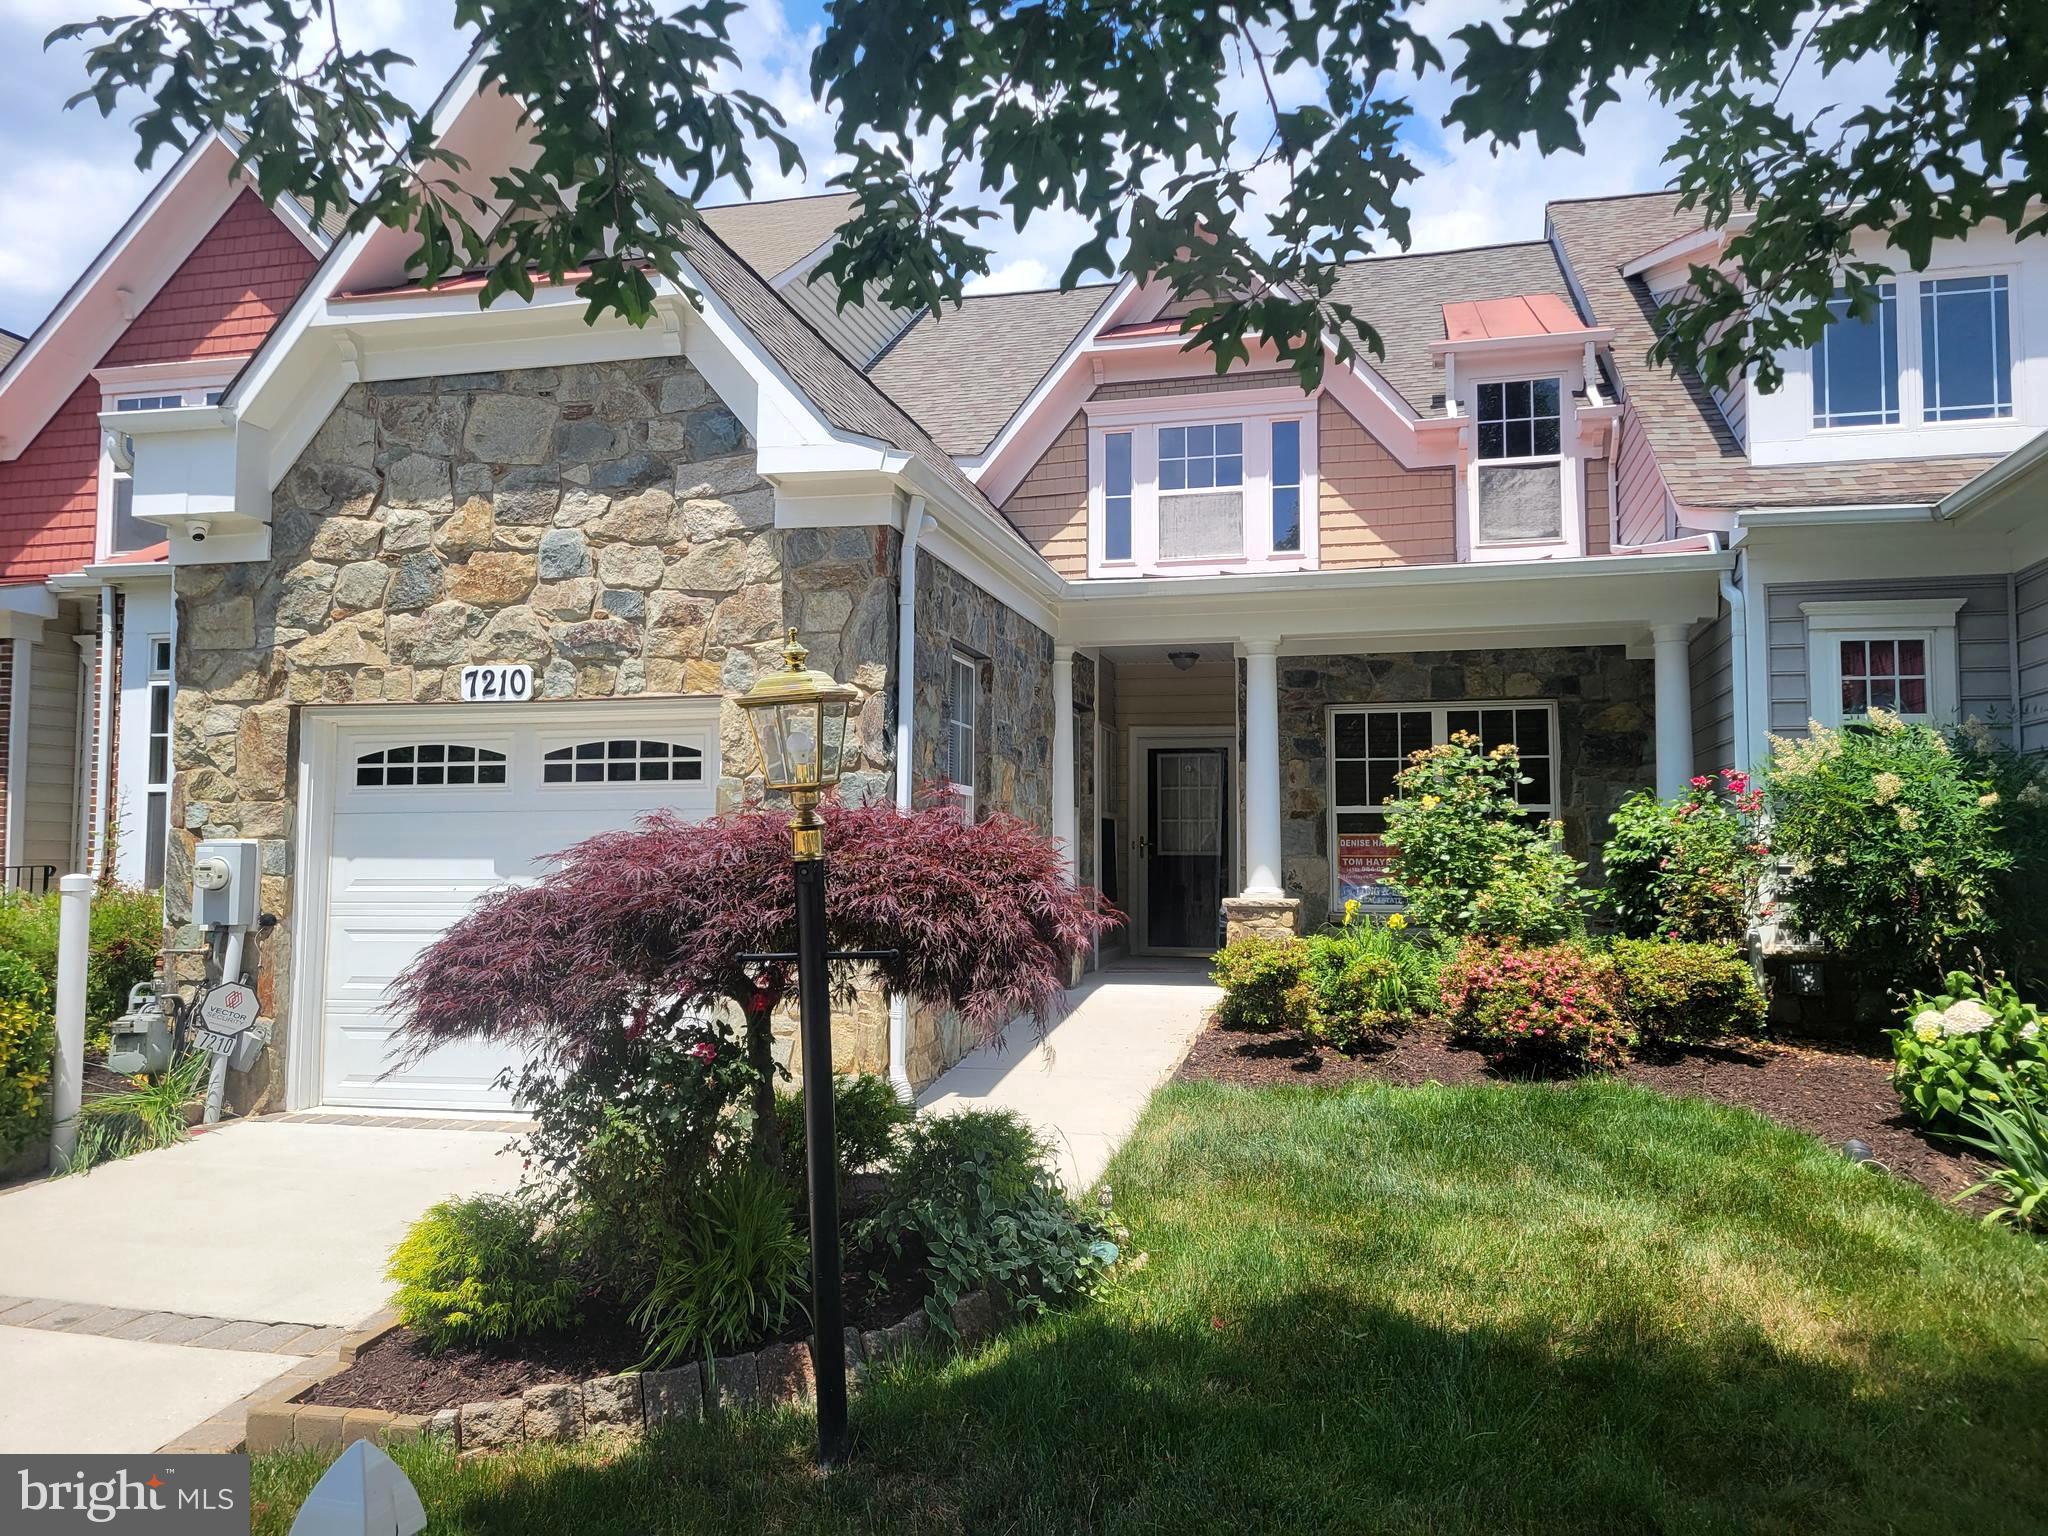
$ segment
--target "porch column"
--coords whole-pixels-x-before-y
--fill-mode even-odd
[[[1669,798],[1683,793],[1694,771],[1689,646],[1689,624],[1660,624],[1653,626],[1656,790],[1660,797]]]
[[[1245,821],[1246,886],[1243,894],[1248,897],[1277,898],[1284,896],[1281,874],[1282,824],[1280,780],[1277,641],[1259,640],[1242,642],[1246,671],[1245,716]]]
[[[1052,794],[1053,835],[1061,847],[1064,874],[1071,883],[1077,876],[1076,776],[1073,695],[1073,674],[1074,646],[1054,645],[1053,691]]]

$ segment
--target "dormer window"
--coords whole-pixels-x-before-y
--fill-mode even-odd
[[[1289,387],[1195,400],[1184,397],[1091,402],[1089,571],[1102,576],[1219,574],[1232,571],[1313,566],[1316,542],[1313,510],[1315,402]]]
[[[1898,324],[1895,284],[1878,284],[1876,311],[1868,317],[1855,315],[1839,290],[1828,306],[1832,319],[1813,349],[1811,362],[1814,388],[1814,425],[1820,428],[1893,425],[1900,421]]]
[[[1479,542],[1490,545],[1559,541],[1563,532],[1560,381],[1555,377],[1478,384],[1476,393],[1477,473],[1477,531]]]

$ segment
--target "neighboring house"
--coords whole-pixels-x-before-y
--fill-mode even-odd
[[[175,628],[164,530],[134,518],[130,469],[133,443],[172,419],[219,418],[218,398],[314,269],[329,242],[295,203],[273,210],[232,173],[233,151],[212,136],[182,156],[31,337],[0,339],[0,806],[0,838],[9,884],[40,889],[62,871],[107,869],[130,884],[162,884],[170,797],[172,659]]]
[[[1561,818],[1573,849],[1593,858],[1621,796],[1762,753],[1764,734],[1868,700],[1935,717],[2018,710],[2040,659],[2033,588],[2048,536],[2011,481],[2048,413],[2048,304],[2036,253],[1990,243],[1952,287],[1904,277],[1884,328],[1831,330],[1819,396],[1804,358],[1783,396],[1713,395],[1644,365],[1658,301],[1703,249],[1665,197],[1554,204],[1543,240],[1351,264],[1337,294],[1378,327],[1387,349],[1305,394],[1269,353],[1222,375],[1183,348],[1168,295],[1147,283],[975,298],[937,317],[836,309],[803,280],[845,211],[839,198],[707,211],[686,291],[663,293],[646,328],[584,314],[568,283],[479,311],[471,279],[420,291],[406,277],[411,236],[379,229],[341,240],[221,403],[137,440],[134,515],[166,531],[178,609],[170,893],[178,910],[197,837],[258,839],[270,929],[255,947],[259,991],[278,1028],[242,1102],[493,1109],[511,1052],[472,1044],[391,1074],[385,983],[487,888],[532,875],[550,852],[658,806],[701,817],[746,801],[755,759],[736,697],[778,659],[785,625],[862,698],[845,793],[898,799],[950,786],[970,814],[1007,810],[1051,831],[1132,919],[1124,944],[1144,953],[1206,953],[1223,927],[1317,924],[1347,895],[1384,899],[1383,812],[1405,755],[1462,729],[1521,748],[1529,812]],[[842,1062],[923,1083],[968,1044],[950,1021],[862,1006],[837,1027]],[[479,186],[523,150],[516,112],[468,68],[435,111]],[[462,702],[464,666],[530,666],[530,702]]]

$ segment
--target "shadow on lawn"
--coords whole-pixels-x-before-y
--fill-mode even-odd
[[[1009,1333],[980,1357],[889,1373],[855,1403],[856,1463],[826,1482],[810,1470],[810,1421],[793,1413],[687,1428],[594,1462],[563,1457],[489,1470],[425,1450],[406,1456],[420,1481],[438,1530],[484,1533],[1243,1531],[1502,1532],[2042,1530],[2048,1506],[2038,1479],[2048,1405],[2034,1359],[2005,1351],[1962,1372],[1930,1369],[1908,1341],[1866,1340],[1845,1350],[1859,1370],[1819,1365],[1779,1351],[1749,1324],[1707,1317],[1683,1337],[1634,1316],[1551,1319],[1535,1297],[1526,1328],[1445,1330],[1329,1292],[1309,1292],[1245,1316],[1196,1317],[1184,1325],[1128,1326],[1099,1308]]]

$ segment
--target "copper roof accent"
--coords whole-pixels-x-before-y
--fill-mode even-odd
[[[2000,460],[1998,455],[1794,465],[1753,466],[1696,370],[1652,364],[1647,356],[1661,329],[1656,302],[1640,278],[1623,278],[1621,269],[1641,255],[1703,228],[1698,214],[1679,210],[1675,193],[1550,202],[1546,219],[1599,326],[1613,327],[1612,356],[1628,403],[1639,419],[1668,486],[1680,506],[1722,510],[1798,506],[1919,504],[1935,502]]]
[[[1544,293],[1448,303],[1441,305],[1447,342],[1518,339],[1582,334],[1587,328],[1569,301],[1559,294]]]
[[[746,263],[771,282],[832,240],[839,227],[850,217],[857,198],[852,192],[840,192],[767,201],[720,205],[697,210],[702,221]]]

